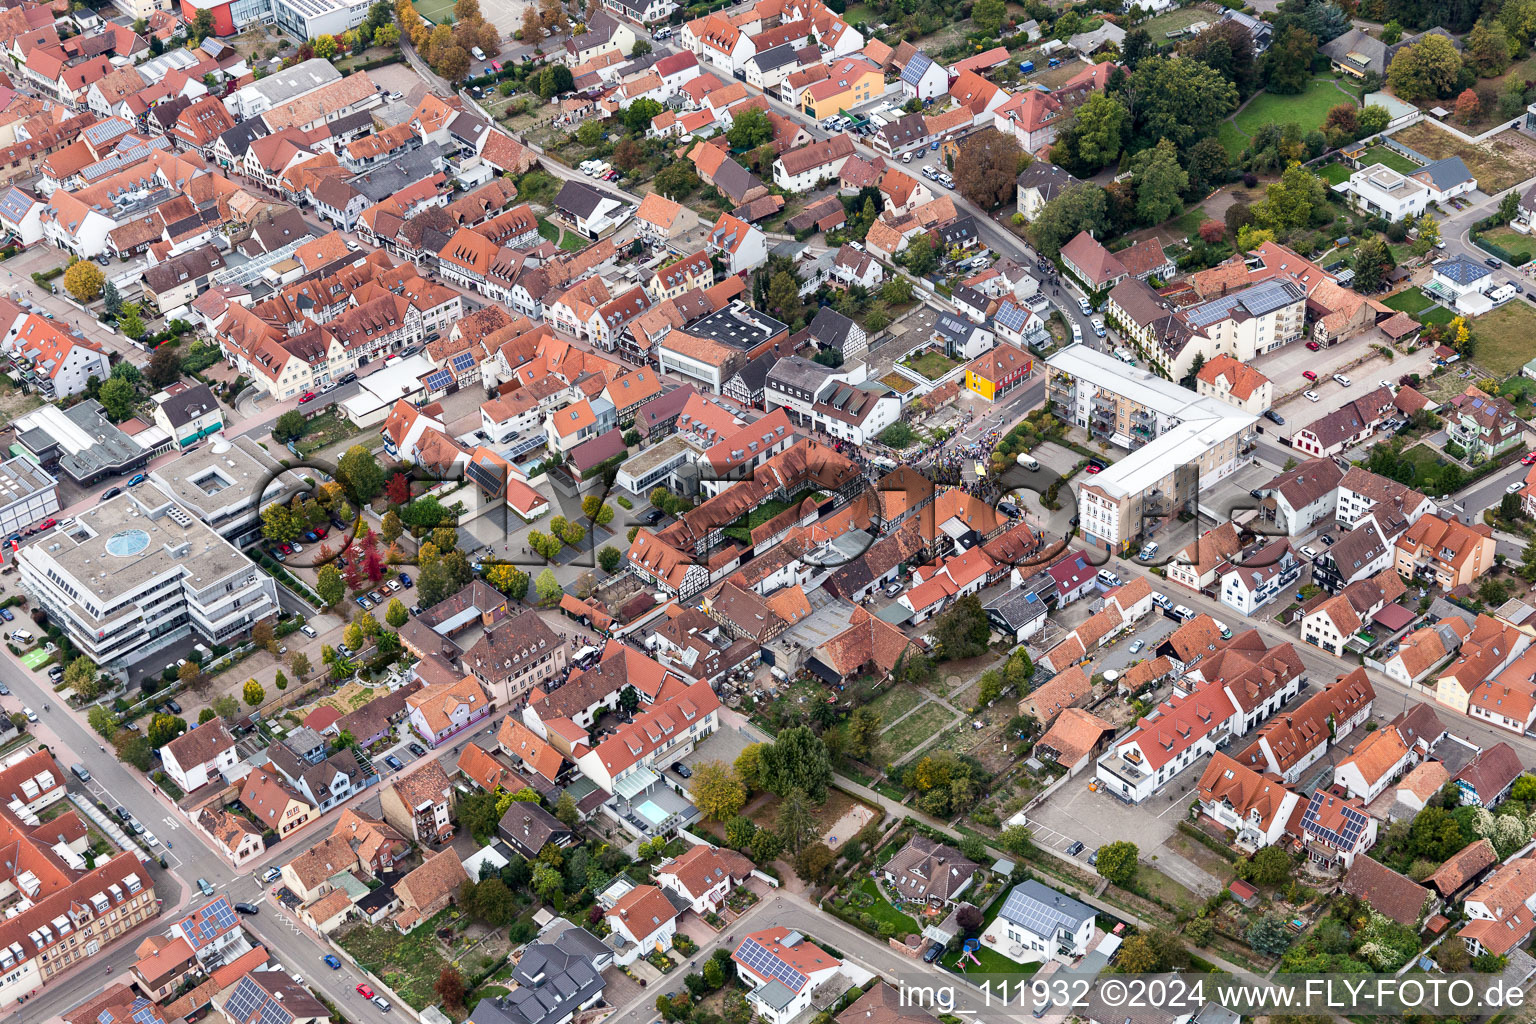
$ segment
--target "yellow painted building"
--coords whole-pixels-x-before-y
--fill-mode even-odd
[[[988,401],[993,401],[1009,393],[1016,387],[1029,379],[1032,373],[1032,356],[1011,344],[999,343],[995,348],[979,356],[966,366],[965,387]]]
[[[807,116],[821,118],[837,115],[840,110],[850,109],[880,96],[884,90],[884,74],[874,63],[863,57],[850,57],[837,60],[829,69],[829,77],[807,88],[802,95],[802,107]]]

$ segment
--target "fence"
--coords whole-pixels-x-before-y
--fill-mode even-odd
[[[1398,142],[1387,135],[1378,136],[1378,141],[1389,149],[1417,162],[1422,165],[1426,165],[1432,162],[1428,157]]]

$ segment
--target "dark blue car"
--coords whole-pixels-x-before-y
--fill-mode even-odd
[[[402,572],[399,577],[401,582],[405,588],[410,588],[413,586],[413,582],[411,578],[408,574]]]
[[[9,609],[0,608],[0,618],[8,622],[14,620],[14,616]]]

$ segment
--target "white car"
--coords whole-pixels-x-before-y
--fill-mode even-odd
[[[1309,390],[1303,393],[1305,398],[1306,398],[1310,401],[1316,402],[1320,400],[1320,396],[1315,391]]]
[[[1511,484],[1506,488],[1506,492],[1512,494],[1517,493],[1525,487],[1524,481],[1517,480]]]
[[[1343,387],[1349,387],[1352,385],[1352,381],[1346,376],[1337,373],[1333,375],[1333,380],[1340,384]]]
[[[300,627],[300,632],[311,639],[319,637],[317,631],[311,626],[306,624]]]
[[[1392,390],[1392,385],[1388,382],[1384,380],[1378,380],[1378,386],[1385,389]]]
[[[27,720],[32,723],[36,723],[38,721],[38,717],[32,709],[28,707],[24,707],[23,712]]]
[[[1138,639],[1131,642],[1131,643],[1128,647],[1128,652],[1132,654],[1139,652],[1144,646],[1144,642]]]
[[[1317,557],[1318,553],[1315,549],[1307,545],[1303,545],[1300,550],[1300,553],[1307,558],[1311,559]]]
[[[471,48],[471,52],[475,59],[484,62],[487,58],[483,51],[477,46]]]
[[[1085,315],[1092,314],[1092,308],[1087,298],[1079,298],[1079,305],[1081,312]]]
[[[1098,317],[1093,317],[1090,322],[1096,336],[1101,337],[1106,337],[1106,331],[1104,323],[1102,319]]]

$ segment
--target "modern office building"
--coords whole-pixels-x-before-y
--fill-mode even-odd
[[[307,489],[299,474],[286,470],[259,444],[244,434],[228,439],[215,434],[209,442],[150,472],[149,479],[164,495],[163,502],[150,492],[136,493],[135,498],[150,509],[151,514],[171,502],[191,513],[225,539],[239,545],[260,532],[260,507],[274,502],[287,503],[295,493]]]
[[[22,586],[84,653],[103,668],[136,662],[180,638],[195,636],[208,643],[223,643],[278,612],[277,584],[211,528],[176,504],[158,504],[159,491],[150,491],[142,501],[137,493],[122,494],[79,515],[69,529],[56,531],[18,552]]]
[[[1251,442],[1257,417],[1213,397],[1202,396],[1142,369],[1130,367],[1113,357],[1077,343],[1048,358],[1047,399],[1060,419],[1087,429],[1092,440],[1104,440],[1129,452],[1079,486],[1079,513],[1085,541],[1104,550],[1120,551],[1143,535],[1145,526],[1154,520],[1165,521],[1195,507],[1200,491],[1236,470],[1241,453]]]

